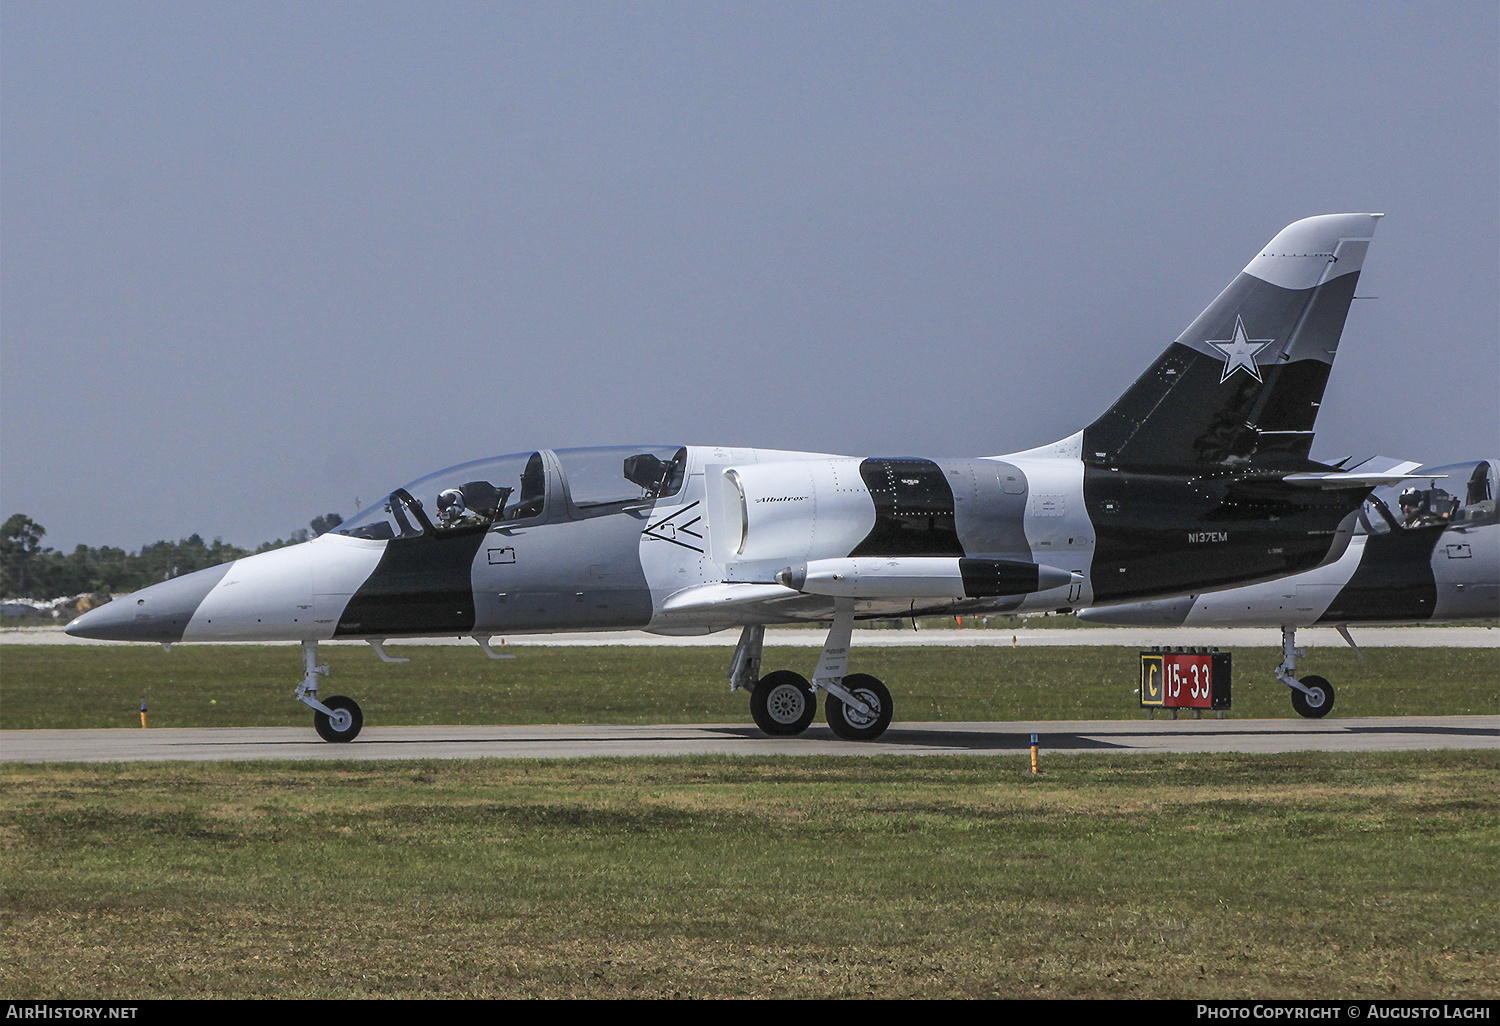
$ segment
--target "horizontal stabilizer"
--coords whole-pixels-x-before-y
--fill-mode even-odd
[[[1290,474],[1283,478],[1284,482],[1291,485],[1330,490],[1369,488],[1398,483],[1415,478],[1442,477],[1447,476],[1411,473],[1422,465],[1414,462],[1399,462],[1377,457],[1347,471],[1331,472],[1313,472]]]

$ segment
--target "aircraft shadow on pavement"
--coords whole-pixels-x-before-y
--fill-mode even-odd
[[[694,739],[681,733],[623,734],[617,737],[579,736],[408,738],[368,737],[349,744],[359,749],[369,745],[520,745],[582,743],[595,744],[639,744],[645,742],[680,743]],[[1030,746],[1030,734],[909,729],[892,729],[880,738],[878,745],[920,748],[950,748],[956,750],[1027,750]],[[1042,747],[1053,750],[1085,750],[1118,749],[1126,746],[1078,734],[1042,734]],[[755,726],[713,726],[700,728],[705,735],[754,741],[772,740]],[[867,749],[868,742],[842,741],[827,727],[813,727],[799,737],[803,740],[840,743],[855,751]],[[313,738],[254,742],[258,746],[323,746],[323,742]],[[193,747],[244,746],[243,740],[207,741],[183,742]]]
[[[883,746],[901,746],[927,748],[950,748],[958,750],[1028,750],[1031,734],[978,731],[929,730],[893,728],[882,735],[877,743]],[[1057,750],[1082,750],[1117,749],[1125,746],[1078,734],[1042,734],[1042,747]],[[713,733],[763,741],[767,737],[755,727],[710,727]],[[808,740],[840,742],[839,738],[827,727],[813,727],[800,736]],[[842,742],[854,749],[866,746],[867,742]]]
[[[1480,727],[1468,727],[1429,725],[1404,725],[1399,724],[1388,726],[1353,726],[1344,729],[1349,733],[1404,734],[1425,734],[1471,736],[1489,736],[1500,739],[1500,730]]]
[[[879,746],[966,751],[1029,750],[1032,734],[1023,732],[960,731],[893,728],[879,739]],[[519,745],[585,743],[594,745],[691,742],[693,737],[679,728],[660,734],[625,733],[615,737],[593,735],[516,737],[510,736],[433,738],[367,738],[352,745]],[[1137,739],[1182,737],[1184,732],[1168,728],[1151,728],[1122,721],[1118,726],[1086,734],[1074,732],[1038,733],[1039,748],[1052,751],[1120,750],[1136,746]],[[1339,726],[1330,723],[1326,729],[1310,731],[1301,725],[1294,733],[1302,737],[1312,734],[1379,734],[1432,735],[1500,738],[1500,731],[1492,728],[1410,724]],[[755,726],[696,726],[705,735],[752,741],[771,740]],[[815,725],[799,737],[804,740],[839,743],[853,751],[865,750],[868,742],[842,741],[828,728]],[[1199,730],[1192,731],[1194,738],[1280,736],[1290,732],[1282,730]],[[323,746],[321,741],[310,738],[255,742],[267,746]],[[245,741],[191,741],[192,747],[243,746]],[[1131,741],[1113,742],[1100,734],[1116,734]]]

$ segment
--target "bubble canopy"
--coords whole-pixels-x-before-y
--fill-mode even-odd
[[[683,446],[613,446],[518,453],[469,462],[430,474],[396,490],[342,524],[332,533],[370,540],[407,539],[471,531],[558,518],[580,519],[677,494],[682,488],[688,453]]]
[[[1434,527],[1474,527],[1497,522],[1496,489],[1496,467],[1490,460],[1425,468],[1423,474],[1400,484],[1383,486],[1374,490],[1360,511],[1357,532],[1378,535],[1408,529]]]

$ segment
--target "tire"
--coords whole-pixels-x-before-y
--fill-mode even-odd
[[[795,736],[806,730],[816,715],[816,697],[808,679],[792,671],[782,670],[772,672],[758,680],[750,697],[751,714],[757,726],[769,736]]]
[[[1311,696],[1295,689],[1290,693],[1294,710],[1301,716],[1307,718],[1323,718],[1334,705],[1335,693],[1331,685],[1325,678],[1315,675],[1310,675],[1300,679],[1300,683],[1314,692]]]
[[[880,680],[867,674],[852,674],[842,678],[844,687],[877,708],[874,717],[860,713],[830,693],[825,700],[825,716],[830,727],[837,736],[846,740],[857,741],[874,740],[883,734],[891,722],[893,707],[890,692]]]
[[[321,738],[326,741],[335,743],[352,741],[362,730],[362,712],[356,701],[344,696],[333,696],[322,703],[330,709],[345,712],[349,715],[346,723],[342,716],[337,720],[322,712],[314,711],[314,727]]]

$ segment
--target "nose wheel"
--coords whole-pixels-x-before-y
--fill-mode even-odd
[[[322,703],[329,712],[315,711],[313,719],[315,729],[322,739],[329,742],[349,742],[359,735],[362,725],[362,711],[355,701],[345,696],[333,696]]]
[[[1301,716],[1307,718],[1323,718],[1333,706],[1335,694],[1332,686],[1325,678],[1315,675],[1302,677],[1299,682],[1305,690],[1291,690],[1291,699],[1294,710]]]

